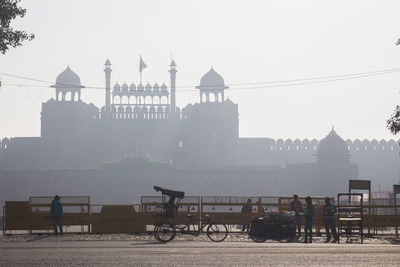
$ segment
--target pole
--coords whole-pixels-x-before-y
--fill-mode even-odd
[[[397,195],[398,189],[396,185],[393,185],[393,191],[394,203],[395,211],[396,221],[397,219],[397,214],[398,216],[397,207]],[[395,231],[396,237],[398,240],[398,225],[396,223]]]
[[[395,213],[396,219],[397,217],[397,195],[395,192],[393,193],[394,197]],[[398,227],[396,224],[395,231],[396,237],[398,240]]]

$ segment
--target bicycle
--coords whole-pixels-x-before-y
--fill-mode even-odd
[[[206,233],[209,239],[215,242],[221,242],[225,240],[228,234],[227,226],[222,223],[214,222],[210,219],[209,214],[205,215],[205,219],[194,219],[192,214],[187,214],[188,220],[182,227],[171,223],[166,220],[162,220],[162,221],[155,225],[154,231],[154,235],[157,240],[164,243],[168,242],[174,239],[177,233],[190,235],[195,236],[199,236],[206,228]],[[200,223],[201,226],[196,230],[196,223]]]
[[[155,186],[153,187],[157,191],[161,191],[162,195],[162,199],[161,212],[156,214],[162,217],[160,222],[155,225],[153,232],[155,238],[161,242],[169,242],[175,238],[177,231],[182,234],[187,234],[197,236],[201,234],[205,228],[208,237],[215,242],[222,242],[227,237],[228,231],[225,224],[211,221],[209,215],[205,215],[205,219],[194,219],[192,214],[187,214],[188,220],[183,227],[176,225],[175,220],[179,207],[179,203],[184,197],[184,192],[171,190]],[[196,231],[196,222],[201,224]],[[170,200],[166,201],[166,196],[168,196]],[[172,219],[172,223],[168,221]]]

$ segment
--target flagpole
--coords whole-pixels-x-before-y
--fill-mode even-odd
[[[140,84],[142,84],[142,58],[140,54],[139,72],[140,72]]]

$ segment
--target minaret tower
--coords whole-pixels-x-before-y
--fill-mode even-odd
[[[111,108],[110,99],[110,85],[111,71],[112,71],[110,67],[111,65],[109,59],[107,59],[104,65],[105,65],[105,69],[104,69],[106,81],[105,99],[105,111],[106,113],[110,113],[110,106]]]
[[[175,88],[176,74],[177,70],[176,69],[176,65],[174,60],[172,60],[170,66],[170,71],[169,69],[170,75],[170,79],[171,79],[170,83],[171,97],[170,103],[171,103],[170,107],[171,109],[170,111],[172,116],[176,115],[175,114],[176,108],[176,86]]]

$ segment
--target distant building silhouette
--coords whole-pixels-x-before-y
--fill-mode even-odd
[[[170,76],[169,89],[166,84],[134,83],[116,82],[111,89],[111,62],[107,59],[105,63],[105,105],[100,108],[81,100],[81,89],[86,87],[81,84],[79,76],[68,67],[56,77],[56,83],[52,86],[56,92],[55,97],[42,104],[41,121],[41,137],[5,138],[0,141],[0,168],[77,168],[100,167],[104,162],[116,161],[132,157],[145,157],[160,161],[167,161],[179,166],[196,167],[226,167],[239,166],[258,167],[283,170],[287,179],[300,179],[310,181],[325,181],[327,188],[340,187],[350,178],[381,179],[390,183],[398,182],[400,170],[399,163],[399,147],[394,140],[363,140],[345,141],[333,130],[322,140],[301,140],[261,138],[239,138],[239,106],[225,96],[226,85],[223,78],[212,68],[200,79],[198,103],[190,104],[181,109],[176,106],[176,83],[177,65],[172,59],[169,70]]]

